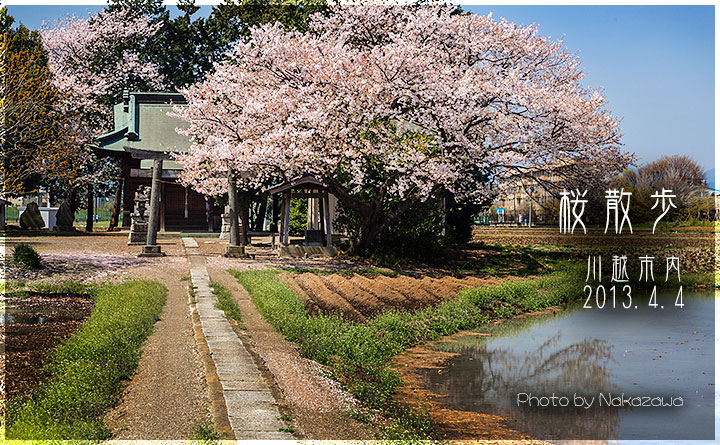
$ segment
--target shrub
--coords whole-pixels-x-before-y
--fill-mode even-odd
[[[27,244],[21,243],[16,245],[13,254],[13,262],[17,265],[27,267],[32,269],[36,269],[40,266],[41,258],[35,249]]]
[[[291,201],[289,230],[290,235],[297,236],[304,236],[307,226],[308,198],[292,198]]]

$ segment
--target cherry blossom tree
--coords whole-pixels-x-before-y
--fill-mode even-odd
[[[118,168],[111,160],[97,158],[89,148],[97,136],[109,130],[113,124],[112,106],[121,96],[123,89],[163,89],[164,83],[155,63],[142,55],[142,47],[157,33],[159,25],[151,25],[146,17],[135,14],[129,9],[118,9],[104,10],[87,18],[67,17],[58,21],[53,25],[45,24],[41,30],[42,42],[48,58],[48,67],[52,75],[52,84],[64,95],[59,104],[60,112],[78,116],[71,121],[69,132],[75,141],[66,143],[73,144],[76,150],[84,153],[85,162],[83,175],[78,178],[77,184],[88,184],[88,228],[92,228],[92,184],[115,181]]]
[[[284,180],[310,173],[323,181],[344,207],[360,217],[359,233],[353,251],[362,253],[382,231],[419,202],[448,191],[460,200],[479,201],[494,193],[487,183],[498,175],[535,166],[589,160],[606,172],[623,170],[633,158],[621,150],[618,122],[605,107],[602,93],[582,85],[583,75],[579,60],[559,43],[539,36],[536,28],[495,20],[489,15],[459,14],[454,6],[333,6],[329,14],[316,14],[310,17],[309,33],[287,30],[277,24],[253,28],[250,41],[237,44],[209,78],[184,90],[189,106],[174,113],[191,124],[185,132],[196,140],[189,154],[179,158],[186,166],[181,180],[206,193],[223,193],[227,186],[222,170],[247,171],[247,177],[238,179],[241,187],[256,187],[269,180]]]
[[[41,30],[43,45],[48,55],[48,66],[53,75],[53,84],[67,95],[65,107],[78,109],[83,115],[78,133],[84,135],[84,142],[89,143],[100,132],[112,127],[112,106],[124,89],[147,88],[163,89],[163,81],[153,61],[141,59],[141,47],[157,32],[159,25],[151,25],[145,17],[134,15],[129,9],[118,9],[112,11],[104,10],[85,19],[72,16],[61,19],[52,26],[45,24]]]

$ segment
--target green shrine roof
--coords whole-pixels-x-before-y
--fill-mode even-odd
[[[180,93],[148,92],[125,92],[123,96],[123,102],[114,105],[114,130],[97,138],[97,144],[100,150],[108,152],[125,152],[125,147],[154,151],[169,152],[187,152],[191,144],[190,138],[176,133],[176,128],[187,128],[187,122],[167,115],[174,106],[187,104],[185,99]],[[165,161],[164,169],[182,169],[181,165],[173,161]],[[141,161],[141,167],[150,166],[152,162]]]

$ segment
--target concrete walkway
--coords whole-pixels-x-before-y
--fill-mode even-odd
[[[215,307],[217,300],[212,291],[204,257],[199,253],[198,244],[193,238],[181,238],[191,265],[191,280],[195,289],[196,307],[203,333],[216,368],[219,381],[221,385],[230,424],[236,440],[293,439],[291,433],[278,431],[286,425],[280,420],[280,414],[275,404],[275,399],[241,340],[233,330],[226,318],[224,312]]]

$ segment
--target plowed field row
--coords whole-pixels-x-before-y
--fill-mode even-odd
[[[404,276],[390,277],[382,275],[339,274],[319,275],[312,273],[295,274],[285,273],[280,277],[305,300],[306,306],[311,313],[323,312],[328,313],[333,312],[340,313],[344,318],[357,321],[363,321],[388,309],[392,308],[413,310],[433,305],[457,295],[459,291],[467,287],[491,284],[496,281],[471,277],[460,279],[452,277],[432,278],[415,278]]]

